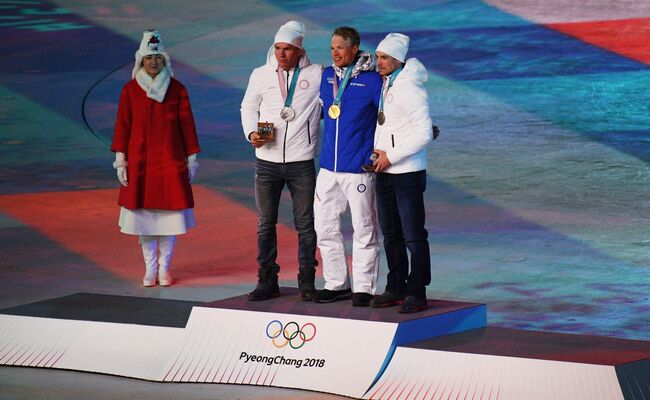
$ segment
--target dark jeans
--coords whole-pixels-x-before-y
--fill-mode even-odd
[[[257,262],[262,269],[270,268],[274,272],[279,271],[279,267],[276,263],[277,253],[277,238],[276,227],[278,216],[278,209],[282,191],[286,183],[291,195],[293,206],[294,224],[298,234],[298,262],[300,267],[314,267],[318,264],[315,257],[316,247],[316,234],[314,228],[314,221],[313,206],[316,174],[313,160],[288,163],[276,163],[257,159],[255,169],[255,193],[258,212],[258,253]]]
[[[426,298],[426,287],[431,281],[430,255],[428,240],[428,234],[424,226],[425,220],[425,213],[423,195],[426,188],[426,170],[400,174],[378,173],[376,187],[378,216],[380,225],[384,238],[384,245],[389,271],[387,278],[386,290],[396,294]],[[411,256],[411,266],[409,274],[409,261],[407,253],[407,248]]]

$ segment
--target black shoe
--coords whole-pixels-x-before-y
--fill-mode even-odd
[[[315,299],[317,291],[316,291],[314,282],[315,278],[315,267],[300,267],[298,275],[298,286],[302,300],[305,301],[312,301]]]
[[[421,311],[426,310],[428,306],[426,298],[420,298],[413,296],[407,296],[404,300],[399,309],[398,313],[407,313],[405,314],[413,313]]]
[[[315,301],[316,295],[317,297],[317,292],[315,289],[311,290],[300,289],[300,295],[302,300],[305,301]]]
[[[364,293],[363,292],[359,293],[354,293],[352,296],[352,305],[355,307],[367,307],[370,305],[370,301],[372,300],[374,296],[368,293]]]
[[[270,284],[267,282],[259,282],[254,290],[248,294],[248,301],[261,301],[280,296],[279,290],[279,286],[276,284]]]
[[[385,291],[384,293],[379,296],[375,297],[371,303],[372,308],[382,308],[391,307],[403,303],[403,296],[393,293],[389,291]]]
[[[314,300],[317,303],[329,303],[341,300],[347,300],[351,298],[352,294],[351,289],[340,290],[336,291],[325,289],[317,292],[316,296]]]

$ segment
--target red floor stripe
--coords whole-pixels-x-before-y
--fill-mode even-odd
[[[636,19],[628,19],[601,21],[562,23],[547,24],[546,26],[552,29],[574,37],[593,45],[650,65],[650,31],[650,18],[640,18]]]
[[[0,211],[40,232],[55,242],[70,250],[79,254],[120,277],[138,282],[141,278],[144,270],[141,251],[135,236],[121,234],[117,225],[119,212],[116,189],[8,195],[0,196]],[[257,243],[256,236],[257,217],[256,212],[240,205],[203,186],[194,185],[197,227],[178,239],[172,266],[176,283],[187,285],[209,285],[248,282],[255,280],[257,267],[256,262]],[[279,264],[285,266],[281,273],[281,279],[296,279],[297,236],[293,229],[283,225],[278,225]]]

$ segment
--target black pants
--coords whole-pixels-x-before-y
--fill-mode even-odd
[[[386,290],[398,294],[426,298],[426,286],[431,282],[431,272],[428,234],[424,226],[425,220],[425,213],[423,195],[426,188],[426,170],[400,174],[378,173],[376,186],[378,218],[384,238],[384,245],[389,271],[387,278]],[[410,272],[407,248],[411,255]]]

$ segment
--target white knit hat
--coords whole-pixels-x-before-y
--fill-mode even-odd
[[[274,45],[277,43],[287,43],[299,48],[302,49],[302,44],[306,31],[305,27],[303,23],[298,21],[289,21],[280,27],[275,36],[274,41]]]
[[[409,36],[399,33],[389,33],[379,44],[376,50],[387,54],[401,62],[405,62],[406,56],[408,49],[410,40]]]
[[[165,65],[171,75],[173,76],[170,59],[166,50],[159,32],[151,29],[143,32],[143,37],[138,50],[135,53],[135,64],[132,73],[132,78],[134,78],[139,69],[142,68],[142,58],[148,55],[159,54],[164,55],[165,61]]]

